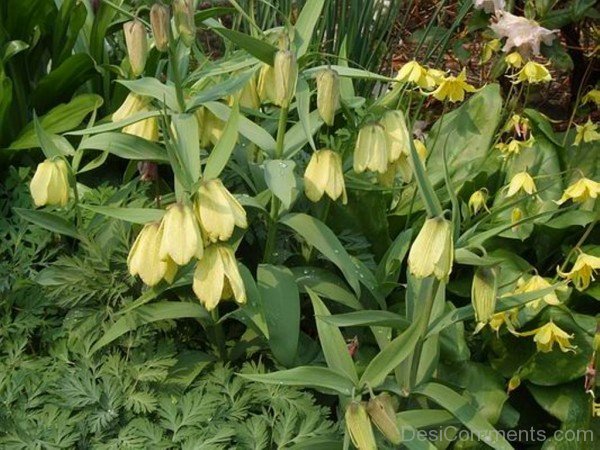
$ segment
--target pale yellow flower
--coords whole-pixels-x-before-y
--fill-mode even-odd
[[[559,267],[558,272],[561,277],[573,282],[577,290],[582,291],[588,288],[592,280],[595,280],[594,275],[600,268],[600,257],[591,255],[581,252],[578,256],[573,266],[569,272],[562,272]]]
[[[476,215],[482,208],[489,212],[489,210],[486,205],[488,194],[488,190],[484,188],[474,192],[470,197],[468,201],[468,206],[472,214]]]
[[[536,192],[536,186],[534,180],[528,172],[522,171],[513,176],[509,184],[508,190],[506,196],[507,198],[516,195],[520,190],[530,195]]]
[[[392,163],[402,157],[407,158],[410,154],[410,136],[403,113],[398,110],[393,111],[389,111],[384,114],[380,122],[384,129],[387,140],[387,144],[388,162]]]
[[[146,285],[153,286],[157,284],[164,278],[167,282],[171,283],[175,276],[177,269],[177,264],[168,257],[164,259],[160,257],[160,247],[162,240],[162,230],[159,222],[154,222],[145,225],[138,235],[133,245],[130,250],[127,261],[129,272],[133,276],[138,275]]]
[[[305,192],[307,197],[314,202],[318,202],[325,193],[334,201],[341,196],[343,205],[347,203],[347,198],[342,167],[342,163],[340,155],[333,151],[328,149],[323,149],[313,153],[305,172],[304,177]]]
[[[475,92],[477,88],[467,83],[466,72],[464,68],[458,76],[448,76],[443,79],[437,89],[432,92],[432,94],[437,100],[443,101],[447,99],[451,102],[463,101],[465,97],[465,92]]]
[[[533,84],[552,81],[552,78],[547,68],[543,65],[533,61],[528,61],[519,72],[517,72],[514,76],[517,80],[513,82],[516,84],[523,82],[527,82]]]
[[[534,136],[530,136],[529,139],[525,140],[525,141],[517,139],[512,138],[506,143],[499,143],[495,146],[503,155],[503,157],[508,157],[512,155],[518,155],[525,148],[531,148],[535,142]]]
[[[447,281],[452,269],[454,256],[453,233],[453,227],[451,222],[443,217],[435,217],[426,220],[410,249],[408,257],[408,266],[411,274],[418,278],[422,278],[433,276],[440,280]]]
[[[430,89],[436,86],[434,78],[428,75],[428,69],[420,64],[416,61],[412,60],[403,65],[396,77],[398,81],[406,83],[412,83],[424,89]]]
[[[582,104],[588,104],[586,103],[592,102],[596,104],[597,106],[600,105],[600,90],[596,89],[594,89],[590,91],[582,98]]]
[[[569,334],[563,330],[551,321],[547,323],[547,324],[532,331],[519,333],[522,336],[534,336],[534,341],[536,344],[537,350],[544,353],[552,352],[555,343],[559,345],[561,351],[565,352],[572,351],[574,352],[577,347],[571,344],[570,341],[574,336],[573,334]]]
[[[35,206],[54,205],[63,207],[67,205],[69,197],[69,185],[68,174],[69,170],[67,164],[63,159],[58,158],[53,160],[47,159],[38,165],[35,173],[30,183],[30,190]]]
[[[162,260],[169,258],[179,265],[185,265],[194,257],[201,258],[203,253],[203,244],[199,224],[191,206],[179,203],[168,206],[161,223],[161,233],[162,233],[159,253]]]
[[[519,52],[513,52],[507,55],[506,55],[504,59],[507,64],[509,68],[513,68],[518,69],[522,67],[524,63],[524,59],[523,58]]]
[[[134,93],[130,93],[122,105],[112,114],[112,122],[118,122],[127,119],[139,113],[150,112],[150,98],[140,96]],[[123,127],[122,132],[127,134],[134,135],[153,142],[158,141],[159,134],[158,125],[158,121],[156,117],[151,117],[136,122]]]
[[[483,45],[481,53],[480,64],[484,64],[488,62],[492,57],[495,53],[499,51],[501,47],[501,43],[499,39],[493,39],[488,41]]]
[[[532,275],[527,281],[523,278],[520,278],[517,282],[517,287],[513,293],[517,294],[540,291],[551,287],[552,285],[544,278],[538,275]],[[543,301],[549,305],[558,305],[560,302],[554,290],[538,299],[532,301],[527,304],[532,308],[537,308],[540,304]]]
[[[600,193],[600,183],[594,181],[584,177],[567,187],[557,204],[562,204],[570,199],[578,203],[583,203],[590,199],[596,199]]]
[[[353,167],[355,172],[360,173],[366,170],[382,173],[386,173],[389,159],[387,144],[387,140],[384,128],[378,123],[372,123],[364,126],[359,130],[358,136],[355,147]]]
[[[575,147],[582,142],[587,143],[595,141],[600,140],[600,132],[597,131],[598,125],[594,123],[588,118],[588,120],[585,124],[581,125],[576,125],[576,134],[574,142]]]
[[[358,450],[377,450],[377,446],[371,424],[365,407],[361,402],[353,401],[346,408],[345,416],[346,428],[353,444]]]

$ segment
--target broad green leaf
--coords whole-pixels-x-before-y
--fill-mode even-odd
[[[210,319],[210,315],[199,303],[183,302],[162,301],[150,304],[147,304],[129,312],[125,315],[121,316],[117,321],[108,328],[100,340],[96,342],[90,351],[93,353],[117,339],[121,336],[142,326],[151,323],[159,321],[185,318],[206,319]]]
[[[408,421],[399,413],[396,417],[396,421],[402,437],[402,444],[410,450],[437,450],[437,447],[435,446],[426,439],[416,438],[419,434],[419,430]]]
[[[355,310],[359,310],[363,307],[354,294],[348,290],[342,279],[330,271],[324,269],[312,267],[295,267],[291,268],[301,292],[307,292],[308,288],[324,298],[329,299]]]
[[[413,394],[422,395],[432,400],[450,412],[465,426],[471,431],[481,438],[481,440],[491,447],[497,450],[513,450],[513,448],[499,432],[479,413],[475,409],[465,398],[451,389],[443,385],[436,383],[427,383],[414,389]]]
[[[312,67],[303,71],[303,75],[307,77],[315,77],[321,71],[325,69],[330,68],[336,71],[340,77],[357,78],[361,78],[388,82],[390,81],[394,81],[394,79],[365,70],[362,69],[352,68],[342,65],[323,65],[321,66]]]
[[[313,33],[322,11],[325,0],[309,0],[304,3],[304,5],[295,24],[295,38],[297,50],[297,58],[301,57],[306,53],[311,42]]]
[[[415,320],[411,326],[394,339],[373,358],[366,368],[360,379],[360,386],[369,385],[372,389],[383,383],[387,375],[408,357],[412,352],[419,338],[420,330],[420,320]]]
[[[232,110],[219,142],[215,145],[208,158],[204,171],[204,179],[209,180],[218,177],[227,164],[238,139],[239,118],[240,118],[238,103],[236,102],[234,107]]]
[[[83,150],[91,149],[96,150],[107,151],[115,155],[125,159],[135,160],[165,162],[169,161],[167,153],[165,150],[156,144],[134,135],[114,132],[107,132],[88,137],[83,140],[79,148]]]
[[[312,303],[315,315],[317,328],[322,350],[329,368],[344,374],[356,384],[358,381],[358,377],[356,369],[348,350],[344,337],[337,326],[328,323],[323,319],[330,316],[330,312],[321,300],[318,295],[309,288],[307,290]]]
[[[412,229],[408,229],[397,236],[381,260],[378,266],[375,274],[377,279],[380,283],[387,281],[397,281],[402,263],[409,249],[412,237]]]
[[[175,143],[174,147],[178,154],[179,159],[184,169],[194,184],[200,177],[201,166],[200,161],[200,152],[198,122],[194,114],[177,114],[172,116],[172,130]]]
[[[413,140],[410,138],[410,145],[411,161],[415,177],[416,183],[418,187],[419,193],[424,204],[429,217],[436,217],[441,216],[443,211],[439,200],[433,188],[433,185],[429,176],[429,171],[426,172],[423,164],[416,150]]]
[[[254,70],[248,70],[229,78],[225,81],[215,85],[198,93],[189,100],[186,105],[186,111],[191,112],[206,103],[209,102],[221,99],[242,89],[254,74]]]
[[[20,208],[13,208],[14,211],[22,218],[32,223],[50,231],[78,239],[83,239],[73,224],[62,217],[56,214],[44,211],[36,210],[31,210]]]
[[[240,376],[250,380],[269,384],[295,386],[311,387],[328,391],[334,391],[345,396],[352,395],[354,385],[351,380],[335,371],[324,367],[312,366],[302,366],[286,370],[262,374],[237,374]]]
[[[160,83],[159,79],[146,77],[135,80],[118,80],[119,83],[123,85],[131,91],[139,95],[153,98],[163,103],[171,110],[180,112],[176,92],[174,85]]]
[[[363,310],[343,314],[329,315],[320,319],[338,327],[373,326],[389,327],[402,330],[407,329],[410,325],[410,321],[403,316],[389,311],[375,310]]]
[[[162,115],[162,111],[147,111],[134,114],[122,120],[115,122],[110,122],[79,130],[68,132],[64,134],[76,136],[91,135],[110,131],[119,130],[126,126],[148,118],[157,117]]]
[[[44,115],[38,118],[41,126],[47,133],[56,134],[62,133],[70,130],[78,126],[88,114],[102,105],[103,101],[100,96],[93,94],[84,94],[73,98],[68,104],[61,104],[57,106]],[[16,140],[10,144],[10,149],[25,149],[39,146],[33,122],[30,122],[23,130]]]
[[[238,31],[220,27],[214,27],[212,30],[219,34],[245,50],[253,56],[263,62],[272,66],[277,48],[269,43],[259,40],[247,34]]]
[[[265,182],[273,194],[281,201],[282,205],[285,209],[289,209],[296,198],[299,191],[298,183],[294,171],[296,164],[293,160],[269,160],[264,163]]]
[[[242,264],[238,264],[240,273],[245,287],[247,298],[247,303],[239,310],[241,315],[245,316],[252,321],[265,338],[269,339],[269,332],[259,290],[253,277],[247,267]]]
[[[292,274],[287,268],[264,264],[258,266],[257,277],[257,284],[269,333],[269,343],[274,356],[283,364],[287,366],[292,366],[297,355],[300,327],[300,303],[298,289]]]
[[[116,207],[106,206],[96,206],[84,204],[82,203],[80,206],[96,213],[133,223],[142,224],[158,221],[164,216],[165,211],[161,209],[145,208]]]
[[[307,133],[302,123],[298,122],[291,127],[285,134],[283,155],[287,158],[291,158],[302,149],[307,142]],[[310,113],[308,118],[309,126],[309,133],[314,135],[320,128],[323,123],[317,110],[315,110]]]
[[[269,133],[259,125],[242,115],[238,115],[238,121],[239,133],[251,142],[257,145],[262,150],[271,155],[273,155],[276,145],[275,141]],[[224,121],[228,121],[232,110],[226,105],[220,102],[210,101],[203,105],[207,108],[220,119]]]
[[[54,157],[73,155],[74,150],[68,141],[64,137],[47,133],[40,124],[34,112],[34,126],[39,144],[46,158],[50,159]]]
[[[353,289],[357,295],[360,295],[360,283],[357,269],[353,263],[351,257],[332,231],[324,223],[313,217],[302,213],[293,213],[283,217],[280,222],[291,228],[303,237],[309,245],[313,246],[337,266],[341,270],[349,284]]]

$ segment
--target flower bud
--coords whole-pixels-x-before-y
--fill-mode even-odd
[[[479,332],[490,320],[494,314],[497,297],[497,268],[478,267],[475,271],[472,283],[471,295],[471,299],[474,310],[477,323],[475,333]]]
[[[346,427],[347,429],[353,444],[359,450],[376,450],[377,447],[372,427],[364,405],[361,402],[353,401],[348,406],[345,413]]]
[[[193,280],[193,288],[194,292],[205,308],[209,311],[213,310],[218,304],[221,299],[228,299],[233,297],[238,303],[242,304],[246,302],[246,294],[245,289],[232,248],[226,245],[214,244],[206,248],[204,254],[197,264]]]
[[[521,383],[521,379],[519,375],[515,374],[510,379],[508,383],[507,389],[507,393],[509,393],[513,391],[519,387]]]
[[[411,247],[408,258],[408,265],[411,274],[418,278],[424,278],[434,275],[438,280],[447,281],[452,269],[454,251],[453,244],[453,224],[442,216],[427,219]]]
[[[200,186],[195,206],[198,219],[199,219],[202,231],[207,240],[214,242],[220,241],[224,241],[230,238],[235,227],[246,228],[247,224],[246,212],[234,196],[226,189],[219,178],[205,181]]]
[[[519,228],[519,225],[516,224],[523,219],[523,212],[521,208],[517,207],[513,209],[511,213],[511,222],[514,226],[513,225],[512,230],[516,232]]]
[[[123,25],[124,32],[127,50],[132,73],[136,77],[140,75],[144,72],[148,51],[147,34],[144,25],[139,20],[135,19],[135,20],[127,22]]]
[[[274,103],[279,106],[284,107],[288,107],[295,93],[298,74],[298,69],[295,55],[290,50],[279,50],[275,55],[273,70],[274,70],[274,78],[275,94]]]
[[[175,26],[182,40],[186,46],[190,47],[195,40],[196,28],[195,24],[193,0],[174,0],[173,5],[175,24]]]
[[[389,111],[384,114],[380,122],[386,133],[388,152],[388,158],[389,162],[393,162],[401,158],[407,159],[410,154],[410,136],[408,131],[403,113],[398,110],[393,111]]]
[[[307,197],[314,202],[318,202],[325,192],[335,202],[341,195],[343,204],[347,203],[347,198],[342,167],[342,163],[340,155],[330,149],[325,149],[314,152],[306,169],[304,176],[305,192]]]
[[[483,208],[487,209],[486,203],[487,199],[487,189],[483,188],[474,192],[470,197],[468,202],[468,206],[472,214],[475,215]]]
[[[155,3],[150,10],[150,20],[156,49],[161,52],[167,52],[169,41],[170,19],[169,11],[167,7],[158,3]]]
[[[386,438],[392,443],[397,445],[401,443],[402,439],[396,421],[395,413],[391,397],[387,393],[383,393],[369,400],[366,409],[372,421]]]
[[[366,170],[376,171],[383,174],[387,171],[388,165],[388,156],[387,141],[384,128],[378,123],[372,123],[364,126],[359,131],[354,153],[354,162],[353,166],[355,172],[360,173]]]
[[[159,250],[163,236],[162,227],[156,222],[147,224],[143,227],[130,250],[127,261],[130,274],[133,276],[139,275],[143,282],[149,286],[153,286],[157,284],[164,278],[167,282],[171,283],[175,276],[177,269],[177,264],[170,258],[162,259],[159,254]]]
[[[180,203],[169,206],[165,215],[161,223],[161,239],[159,253],[161,260],[172,259],[177,265],[186,265],[194,256],[201,259],[203,252],[203,243],[198,222],[196,217],[191,207]]]
[[[30,190],[35,206],[56,205],[63,207],[68,203],[69,191],[68,168],[66,162],[62,159],[58,159],[52,160],[48,159],[38,165],[35,173],[30,183]]]
[[[335,70],[329,69],[325,69],[317,74],[316,80],[317,88],[317,108],[320,116],[327,125],[332,126],[335,118],[336,111],[339,107],[340,98],[340,83],[338,74]]]

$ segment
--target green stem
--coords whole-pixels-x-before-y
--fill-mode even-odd
[[[222,361],[227,361],[227,355],[225,339],[223,330],[222,325],[219,321],[219,316],[218,309],[216,308],[212,310],[211,314],[213,321],[213,328],[215,343],[218,349],[219,354]]]
[[[580,86],[579,86],[576,98],[572,113],[569,120],[567,128],[565,132],[563,140],[562,145],[565,146],[569,134],[569,130],[570,130],[573,124],[576,113],[578,109],[581,98],[582,91],[589,74],[592,64],[590,63],[587,67],[582,79]]]
[[[276,242],[278,222],[279,210],[281,205],[279,200],[273,193],[272,195],[270,215],[270,220],[268,228],[267,237],[263,258],[264,262],[269,263],[273,261],[273,255]],[[287,125],[288,111],[289,111],[288,107],[282,107],[280,112],[276,142],[275,155],[275,159],[281,159],[283,155],[284,142],[285,138],[285,133]]]
[[[174,81],[176,91],[176,95],[179,108],[181,113],[185,111],[185,103],[179,70],[176,59],[175,50],[174,52],[173,45],[175,44],[169,45],[169,59]]]
[[[102,0],[102,2],[106,4],[115,10],[128,17],[132,19],[136,19],[143,23],[147,28],[151,28],[151,24],[143,19],[130,12],[119,6],[113,3],[108,0]]]

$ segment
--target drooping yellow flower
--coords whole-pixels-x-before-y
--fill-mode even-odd
[[[472,215],[476,215],[482,208],[489,212],[489,211],[486,205],[488,194],[488,190],[484,188],[474,192],[470,197],[468,201],[468,206],[472,214]]]
[[[307,197],[314,202],[318,202],[325,193],[335,202],[341,195],[343,204],[347,204],[347,198],[342,167],[342,163],[340,155],[333,151],[328,149],[323,149],[313,153],[305,172],[304,177],[305,192]]]
[[[260,100],[257,88],[257,84],[256,77],[253,76],[236,95],[237,95],[239,102],[239,106],[243,108],[252,109],[257,110],[260,106],[261,100]],[[228,101],[229,106],[232,106],[234,102],[235,96],[229,96]]]
[[[275,90],[274,71],[273,67],[265,63],[261,68],[259,75],[258,81],[257,90],[260,100],[264,103],[273,103],[276,95]]]
[[[198,222],[191,207],[182,203],[177,203],[168,207],[161,223],[161,227],[162,237],[159,251],[161,259],[165,260],[170,257],[177,265],[185,265],[194,257],[201,258],[203,251],[203,243]]]
[[[366,409],[371,420],[385,437],[392,443],[398,445],[402,442],[402,437],[396,421],[396,413],[393,404],[392,399],[388,394],[384,392],[370,399],[367,404]]]
[[[477,323],[475,333],[477,333],[493,318],[497,299],[498,284],[497,281],[497,268],[478,267],[474,274],[471,290],[471,300],[474,310]]]
[[[359,130],[358,136],[355,147],[353,167],[355,172],[360,173],[366,170],[382,173],[386,172],[389,159],[387,145],[387,141],[384,128],[378,123],[372,123],[364,126]]]
[[[577,347],[571,344],[570,341],[574,336],[573,334],[569,334],[563,330],[551,321],[547,323],[547,324],[532,331],[519,333],[522,336],[534,336],[534,341],[536,344],[537,350],[544,353],[552,352],[555,343],[559,345],[561,351],[565,352],[572,351],[574,352]]]
[[[332,69],[325,69],[317,74],[316,78],[317,92],[317,109],[321,118],[327,125],[332,126],[334,122],[336,112],[340,104],[340,82],[338,73]]]
[[[530,195],[536,192],[536,186],[534,180],[528,172],[522,171],[513,176],[510,182],[506,196],[508,198],[513,196],[521,190]]]
[[[410,137],[403,112],[398,110],[386,112],[382,117],[380,124],[384,127],[387,144],[388,161],[391,163],[402,158],[406,159],[410,154]]]
[[[426,67],[422,66],[416,61],[412,60],[402,66],[396,77],[397,80],[404,83],[413,83],[424,89],[430,89],[436,86],[435,80],[428,74],[428,70]]]
[[[360,402],[356,401],[352,401],[348,406],[345,413],[346,428],[353,444],[358,450],[377,450],[377,447],[372,427],[364,405]]]
[[[463,101],[465,96],[465,92],[475,92],[476,88],[468,83],[467,82],[466,70],[464,68],[458,76],[448,76],[443,79],[437,89],[432,92],[432,94],[437,100],[443,101],[447,99],[451,102],[456,102]]]
[[[208,311],[212,310],[217,306],[221,299],[229,299],[233,297],[237,303],[242,304],[246,303],[246,294],[244,285],[241,278],[233,250],[228,245],[218,244],[213,244],[206,248],[202,257],[198,262],[194,273],[193,284],[193,290],[197,297]]]
[[[519,69],[523,66],[524,62],[523,58],[519,52],[515,51],[507,55],[504,59],[508,66],[511,68]]]
[[[198,191],[197,199],[195,205],[197,216],[199,220],[202,232],[207,239],[213,242],[224,241],[230,238],[233,233],[235,226],[242,228],[247,228],[247,222],[246,213],[244,209],[234,196],[226,189],[221,180],[217,178],[207,181],[202,182]]]
[[[513,309],[506,311],[499,312],[492,315],[488,322],[491,329],[495,331],[498,335],[500,329],[504,324],[511,333],[515,333],[515,323],[517,318],[518,312],[517,308],[513,308]]]
[[[508,132],[513,131],[519,138],[524,139],[527,135],[530,128],[530,122],[528,118],[521,116],[517,114],[513,114],[502,129],[503,132]]]
[[[570,272],[562,272],[559,267],[558,272],[561,277],[573,282],[577,290],[582,291],[588,288],[592,280],[595,280],[594,275],[600,268],[600,257],[591,255],[581,252],[578,256]]]
[[[410,249],[408,260],[408,266],[411,274],[418,278],[422,278],[433,276],[440,280],[447,281],[452,269],[454,255],[453,236],[453,223],[441,216],[432,218],[426,220]]]
[[[149,112],[150,99],[130,92],[122,105],[112,114],[112,121],[116,122],[127,119],[139,113]],[[134,135],[154,142],[158,140],[158,122],[156,117],[152,117],[144,119],[123,127],[122,132],[128,134]]]
[[[499,51],[501,47],[501,43],[499,39],[493,39],[486,42],[483,46],[480,59],[480,64],[484,64],[488,62],[492,57],[495,53]]]
[[[202,107],[195,111],[195,114],[199,129],[200,147],[205,148],[211,144],[216,145],[220,140],[224,132],[224,129],[226,125],[224,121],[215,116],[211,111],[203,107]]]
[[[600,132],[597,131],[598,125],[594,123],[588,118],[588,120],[585,124],[581,125],[576,125],[576,134],[574,142],[575,147],[582,142],[587,143],[595,141],[600,140]]]
[[[527,280],[521,277],[517,282],[517,287],[514,294],[518,294],[543,290],[551,287],[552,285],[544,278],[538,275],[534,275]],[[554,290],[553,291],[539,298],[528,303],[528,306],[532,308],[537,308],[542,301],[550,305],[558,305],[560,302]]]
[[[277,105],[283,107],[288,107],[295,93],[298,75],[298,69],[295,54],[288,50],[279,50],[275,55],[273,68],[274,68],[273,74],[275,87],[274,91],[275,95],[273,102]]]
[[[544,82],[548,82],[552,80],[552,78],[547,68],[543,65],[533,61],[528,61],[519,72],[518,72],[513,76],[517,79],[513,82],[516,84],[523,82],[527,82],[531,84],[535,84]]]
[[[594,89],[590,91],[582,98],[582,104],[586,104],[590,102],[592,102],[596,104],[596,106],[600,105],[600,90],[596,89]]]
[[[164,278],[167,282],[171,283],[175,276],[177,269],[177,264],[168,257],[164,259],[161,258],[159,249],[162,241],[162,228],[158,222],[154,222],[145,225],[138,235],[133,245],[130,250],[127,261],[129,271],[132,276],[138,275],[146,285],[153,286],[157,284]]]
[[[566,188],[560,200],[556,202],[559,205],[571,199],[575,202],[579,203],[583,203],[590,199],[596,199],[600,193],[600,183],[594,181],[584,177],[583,177]]]
[[[511,213],[511,224],[513,224],[512,230],[516,232],[519,228],[518,222],[520,222],[523,218],[523,214],[524,216],[522,209],[518,207],[514,207]]]
[[[69,195],[69,180],[68,176],[69,170],[67,164],[63,159],[58,158],[56,159],[47,159],[38,165],[35,173],[30,183],[30,190],[35,206],[54,205],[64,207],[68,203]]]

